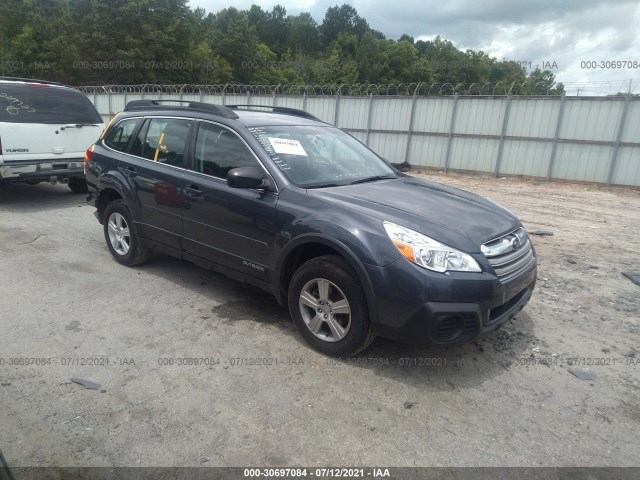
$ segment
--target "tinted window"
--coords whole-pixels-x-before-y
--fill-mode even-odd
[[[135,154],[154,161],[180,167],[184,167],[184,155],[186,143],[192,122],[187,120],[175,119],[165,119],[160,118],[147,121],[146,127],[141,130],[137,138],[132,146],[131,153]]]
[[[0,121],[19,123],[81,123],[92,124],[103,123],[101,118],[91,102],[84,94],[71,89],[43,86],[29,86],[21,84],[6,84],[0,83]]]
[[[202,123],[199,128],[195,154],[195,167],[196,171],[224,179],[230,169],[241,167],[252,167],[261,168],[259,163],[248,148],[238,136],[226,128],[212,124]]]
[[[138,123],[139,119],[131,119],[129,120],[125,120],[117,124],[110,132],[105,142],[110,147],[120,151],[125,151],[133,133]]]

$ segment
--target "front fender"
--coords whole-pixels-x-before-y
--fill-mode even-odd
[[[338,252],[346,261],[355,273],[361,285],[366,297],[369,313],[372,323],[377,323],[377,309],[373,292],[373,286],[370,278],[360,259],[348,245],[333,236],[319,233],[306,233],[298,236],[284,246],[275,265],[274,278],[274,292],[277,292],[278,298],[281,303],[286,304],[286,299],[281,292],[285,291],[284,279],[286,275],[286,267],[292,257],[299,248],[305,245],[316,244],[324,245]]]

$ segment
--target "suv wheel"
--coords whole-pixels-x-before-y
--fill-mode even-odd
[[[321,256],[308,261],[297,270],[290,283],[288,295],[289,308],[296,327],[308,343],[322,353],[332,356],[348,356],[356,354],[370,345],[374,338],[370,328],[366,300],[360,285],[349,267],[339,256]]]
[[[72,192],[79,194],[88,192],[88,187],[85,179],[73,177],[68,179],[68,185]]]
[[[105,220],[103,226],[105,238],[109,249],[114,258],[120,263],[127,266],[137,265],[146,262],[150,256],[151,250],[140,245],[133,223],[131,215],[125,204],[120,200],[114,200],[106,207],[104,216]]]

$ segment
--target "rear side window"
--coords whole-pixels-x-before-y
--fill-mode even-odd
[[[108,146],[119,151],[125,151],[130,140],[139,122],[139,119],[131,119],[129,120],[124,120],[117,124],[111,131],[105,141]]]
[[[195,155],[195,171],[224,179],[231,169],[241,167],[252,167],[261,168],[259,163],[241,139],[231,131],[226,128],[213,124],[201,123],[198,132]]]
[[[80,92],[70,89],[45,86],[31,86],[20,84],[6,84],[0,83],[0,121],[16,123],[42,123],[49,124],[53,123],[96,124],[103,122],[95,108],[88,98]]]
[[[180,167],[184,167],[184,153],[192,122],[188,120],[174,119],[155,118],[147,121],[147,124],[141,130],[137,137],[134,141],[130,153],[136,155],[158,162]]]

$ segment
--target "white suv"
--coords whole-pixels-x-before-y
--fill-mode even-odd
[[[86,150],[99,136],[104,127],[103,121],[94,106],[84,94],[72,88],[46,81],[0,77],[0,183],[17,182],[34,184],[43,181],[67,183],[73,192],[82,193],[87,191],[83,168],[83,161]]]

